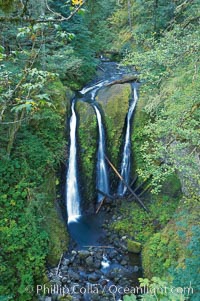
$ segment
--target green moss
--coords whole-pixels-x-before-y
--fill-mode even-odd
[[[139,205],[134,202],[131,203],[123,202],[121,206],[120,211],[122,218],[118,220],[111,225],[112,229],[121,235],[129,235],[139,241],[143,243],[147,242],[151,238],[153,234],[159,231],[165,227],[172,217],[179,203],[179,200],[181,196],[180,183],[176,176],[174,174],[165,182],[164,187],[167,190],[163,190],[159,195],[153,197],[149,195],[148,198],[148,204],[145,205],[150,209],[150,214],[143,210]]]
[[[66,113],[66,109],[68,112],[70,108],[70,98],[71,100],[74,94],[73,93],[68,87],[64,86],[60,80],[56,80],[48,84],[46,88],[46,93],[50,94],[53,103],[56,108],[56,111],[63,115]]]
[[[103,110],[105,119],[106,130],[107,136],[107,145],[108,151],[113,163],[117,166],[119,162],[120,156],[120,150],[123,137],[123,132],[126,115],[128,111],[129,105],[129,101],[131,97],[131,88],[130,84],[123,84],[118,85],[114,85],[100,90],[97,96],[97,100],[101,106]]]
[[[199,250],[198,243],[199,245],[198,238],[194,246],[193,239],[198,234],[194,230],[194,226],[198,224],[197,218],[198,202],[194,200],[182,200],[173,217],[162,231],[153,235],[146,243],[144,246],[142,254],[144,271],[145,271],[145,276],[150,277],[157,275],[161,277],[167,277],[173,279],[175,274],[179,275],[179,281],[182,281],[184,285],[188,285],[184,276],[184,270],[191,269],[190,273],[186,273],[189,277],[198,278],[198,269],[196,264],[194,265],[199,255],[197,250]],[[186,264],[190,258],[190,267]],[[178,279],[175,279],[177,283]]]
[[[0,7],[3,11],[7,13],[10,12],[13,8],[14,4],[14,0],[0,0]]]
[[[97,134],[97,126],[96,117],[94,111],[92,107],[89,103],[79,101],[76,106],[79,119],[78,134],[79,148],[80,168],[81,174],[85,176],[81,178],[81,182],[84,188],[83,190],[84,198],[85,200],[90,201],[94,198],[96,181],[95,182],[96,160]]]
[[[142,247],[141,243],[128,239],[127,242],[127,247],[129,252],[136,253],[140,253],[142,248]]]
[[[144,167],[144,162],[140,149],[142,145],[146,140],[146,137],[143,132],[144,127],[147,123],[149,119],[149,117],[146,113],[144,109],[147,101],[142,92],[141,91],[140,95],[135,111],[133,122],[133,129],[131,138],[132,144],[132,149],[133,159],[132,170],[135,171]]]
[[[61,212],[59,212],[59,206],[56,202],[56,178],[54,173],[51,172],[46,175],[45,181],[41,189],[46,192],[46,209],[44,213],[45,214],[44,223],[44,227],[47,233],[49,238],[48,255],[47,259],[49,264],[53,266],[57,265],[61,255],[66,251],[68,247],[69,237],[67,233],[66,224],[62,218]]]

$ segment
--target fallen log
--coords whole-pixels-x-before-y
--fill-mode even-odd
[[[136,175],[133,179],[130,185],[131,188],[136,182],[138,178],[138,175]]]
[[[149,212],[149,209],[147,208],[146,207],[142,201],[135,193],[131,188],[126,182],[123,177],[122,177],[114,166],[107,157],[106,155],[105,157],[106,159],[109,164],[116,174],[120,179],[122,182],[127,188],[134,197],[135,201],[136,199],[138,203],[142,206],[145,211]]]
[[[137,196],[140,197],[145,193],[151,189],[151,185],[149,185]]]
[[[134,191],[135,193],[142,187],[151,179],[153,175],[150,175],[147,179],[142,182],[138,187],[136,187]]]
[[[97,209],[95,214],[99,214],[98,213],[100,210],[106,198],[105,195],[104,197],[101,201]]]
[[[85,248],[104,248],[111,249],[115,249],[115,247],[111,246],[97,246],[93,245],[95,246],[91,245],[82,246]]]
[[[100,65],[96,66],[102,71],[105,72],[105,71]]]
[[[62,260],[64,254],[61,254],[61,255],[58,265],[56,272],[56,277],[58,275],[60,268]]]
[[[135,82],[133,81],[139,82],[139,80],[137,76],[135,75],[131,75],[129,76],[124,76],[123,78],[116,80],[113,81],[105,85],[105,87],[110,86],[117,84],[122,84],[126,83]]]

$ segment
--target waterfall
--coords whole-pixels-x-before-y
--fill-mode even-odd
[[[99,110],[95,104],[94,107],[96,114],[98,123],[99,135],[98,151],[97,158],[97,189],[98,189],[107,194],[109,194],[109,184],[108,177],[107,168],[105,160],[105,138],[104,129],[103,127],[101,115]],[[98,202],[100,202],[101,201],[103,197],[102,194],[98,193]]]
[[[94,104],[95,98],[97,91],[107,83],[108,83],[108,80],[104,80],[106,81],[101,81],[98,83],[92,86],[85,88],[84,88],[79,92],[84,95],[88,93],[91,101],[93,102],[93,106],[97,117],[99,136],[98,148],[97,157],[97,174],[96,183],[97,189],[98,189],[107,194],[109,194],[109,183],[108,176],[107,167],[105,159],[105,135],[102,120],[101,114],[97,106]],[[98,193],[98,202],[100,202],[101,201],[103,197],[101,193]]]
[[[127,116],[127,125],[125,138],[125,142],[124,147],[122,160],[121,167],[121,175],[128,184],[129,180],[130,171],[131,151],[131,119],[137,102],[138,98],[136,87],[134,87],[133,90],[133,99],[131,104],[130,105],[129,110]],[[123,196],[125,193],[127,189],[122,182],[121,180],[118,187],[118,195],[119,195]]]
[[[95,85],[88,87],[86,87],[79,91],[80,93],[84,95],[85,94],[91,91],[93,92],[92,95],[92,101],[94,96],[95,96],[96,92],[97,91],[107,83],[108,83],[108,80],[104,80],[106,81],[100,81],[100,82],[95,84]]]
[[[75,111],[75,99],[73,99],[71,107],[72,113],[70,121],[70,143],[69,158],[69,162],[66,181],[66,202],[68,217],[68,223],[77,221],[78,217],[82,216],[81,215],[80,208],[80,198],[77,180],[77,158],[76,137],[76,133],[77,119]]]

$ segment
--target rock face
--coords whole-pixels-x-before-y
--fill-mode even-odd
[[[84,200],[87,200],[87,205],[86,203],[84,209],[88,208],[88,207],[91,202],[95,197],[95,190],[96,182],[95,184],[96,162],[96,156],[97,134],[97,125],[96,118],[94,110],[90,104],[82,101],[77,101],[76,108],[79,122],[77,132],[78,136],[79,152],[79,174],[84,175],[81,179],[81,188],[82,186],[81,194]]]
[[[101,106],[102,110],[104,114],[105,123],[107,136],[107,146],[108,152],[112,158],[113,164],[118,165],[120,154],[120,148],[122,144],[123,140],[123,132],[125,123],[126,115],[128,111],[130,98],[131,98],[131,84],[118,84],[110,87],[106,87],[98,91],[96,99]]]

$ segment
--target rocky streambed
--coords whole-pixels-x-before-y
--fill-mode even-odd
[[[40,295],[45,294],[46,296],[41,298],[41,300],[49,301],[58,300],[68,300],[79,301],[83,300],[88,301],[99,300],[103,301],[112,300],[122,300],[124,295],[130,293],[136,293],[135,289],[139,286],[138,282],[138,278],[142,276],[142,270],[141,266],[140,255],[128,252],[127,243],[128,236],[121,237],[111,231],[108,226],[110,222],[118,218],[118,216],[110,217],[111,212],[110,207],[106,207],[101,209],[104,217],[102,221],[101,230],[103,229],[101,235],[93,245],[84,246],[74,242],[71,243],[71,248],[67,253],[63,255],[59,264],[57,267],[49,269],[48,274],[49,280],[49,284],[45,287],[46,291],[44,291],[44,287],[41,288]],[[89,216],[85,218],[91,220]]]

